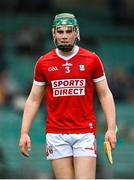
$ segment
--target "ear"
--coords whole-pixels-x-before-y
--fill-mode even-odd
[[[79,42],[80,40],[80,33],[79,28],[77,28],[76,32],[77,34],[77,38]]]
[[[55,36],[55,30],[56,29],[52,28],[52,34],[54,42],[56,37]]]

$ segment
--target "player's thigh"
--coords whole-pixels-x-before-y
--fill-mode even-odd
[[[53,170],[55,175],[56,179],[74,179],[74,171],[73,162],[73,158],[71,157],[64,157],[66,158],[55,159],[51,161],[52,163]]]
[[[74,161],[75,177],[77,179],[95,179],[96,169],[96,157],[85,156],[83,157],[74,157]]]

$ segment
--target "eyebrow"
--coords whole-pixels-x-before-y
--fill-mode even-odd
[[[73,26],[67,26],[68,29],[67,30],[73,30]],[[62,26],[57,27],[57,30],[60,30],[60,29]],[[61,30],[62,30],[62,29]]]

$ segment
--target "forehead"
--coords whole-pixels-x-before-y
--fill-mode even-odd
[[[59,26],[55,29],[58,31],[58,30],[63,31],[73,30],[75,28],[72,26]]]

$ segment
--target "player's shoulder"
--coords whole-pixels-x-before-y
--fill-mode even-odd
[[[96,53],[90,50],[83,48],[80,47],[79,52],[79,56],[82,56],[91,60],[91,58],[93,62],[97,60],[97,61],[100,60],[100,59]]]
[[[49,52],[42,55],[38,60],[39,63],[40,61],[40,63],[45,61],[53,59],[56,55],[55,50],[54,48],[53,50],[49,51]]]
[[[92,51],[81,47],[79,49],[79,54],[85,56],[96,56],[95,52]]]

